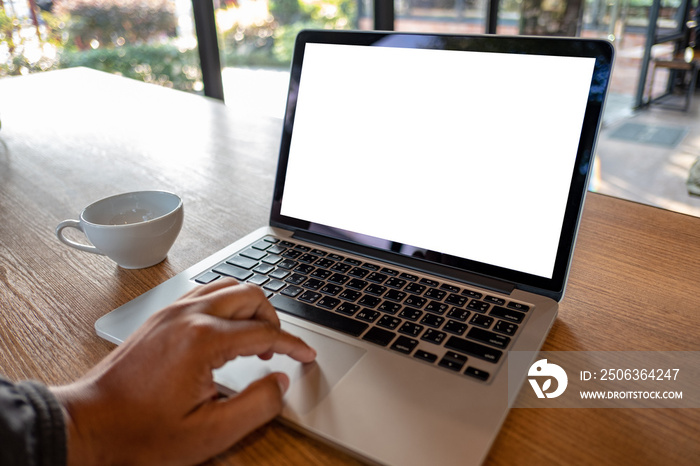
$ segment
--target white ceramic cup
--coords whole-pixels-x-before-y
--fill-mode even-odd
[[[121,267],[127,269],[136,269],[152,266],[164,260],[180,231],[183,223],[184,213],[182,200],[177,195],[162,191],[141,191],[116,195],[99,200],[84,208],[80,216],[80,220],[65,220],[57,226],[55,233],[59,240],[69,246],[84,251],[104,255],[115,261]],[[75,228],[83,232],[92,245],[80,244],[65,237],[63,231],[67,228]]]

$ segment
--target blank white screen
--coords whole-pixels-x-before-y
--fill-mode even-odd
[[[549,278],[551,278],[594,65],[596,59],[563,57],[319,44],[306,44],[281,211],[283,215]]]

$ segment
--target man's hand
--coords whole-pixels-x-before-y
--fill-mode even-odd
[[[273,373],[253,383],[237,396],[221,398],[213,381],[212,371],[238,356],[256,355],[267,360],[275,353],[285,354],[301,362],[313,362],[316,352],[300,339],[282,331],[276,313],[259,288],[249,285],[238,285],[233,279],[220,279],[210,285],[199,287],[154,315],[126,341],[78,381],[52,390],[67,410],[68,464],[191,464],[201,462],[223,451],[256,428],[274,418],[282,410],[282,397],[289,384],[289,378],[281,373]]]

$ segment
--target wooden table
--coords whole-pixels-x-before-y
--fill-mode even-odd
[[[32,378],[58,385],[79,376],[114,347],[94,335],[94,320],[267,222],[281,125],[281,120],[239,115],[219,102],[85,69],[74,69],[0,80],[0,371],[14,380]],[[591,193],[588,197],[568,287],[558,318],[542,350],[549,351],[700,351],[700,219]],[[491,451],[487,464],[697,464],[700,453],[700,409],[512,409]],[[61,219],[76,218],[83,206],[103,196],[140,189],[162,189],[176,192],[184,198],[186,217],[184,228],[165,262],[144,270],[122,270],[106,258],[73,250],[59,243],[52,232]],[[354,464],[354,459],[276,422],[259,429],[229,451],[212,460],[212,464]]]

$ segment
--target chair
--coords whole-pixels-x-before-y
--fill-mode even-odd
[[[669,59],[658,58],[653,60],[654,67],[651,75],[651,79],[649,87],[649,97],[648,102],[651,104],[658,102],[672,94],[673,87],[680,84],[676,81],[679,77],[681,87],[685,87],[685,104],[680,108],[684,111],[688,110],[695,90],[699,66],[698,61],[694,56],[694,52],[692,48],[688,47],[683,55],[675,55]],[[667,69],[671,72],[668,90],[665,94],[654,98],[652,95],[654,79],[656,72],[658,68]]]

